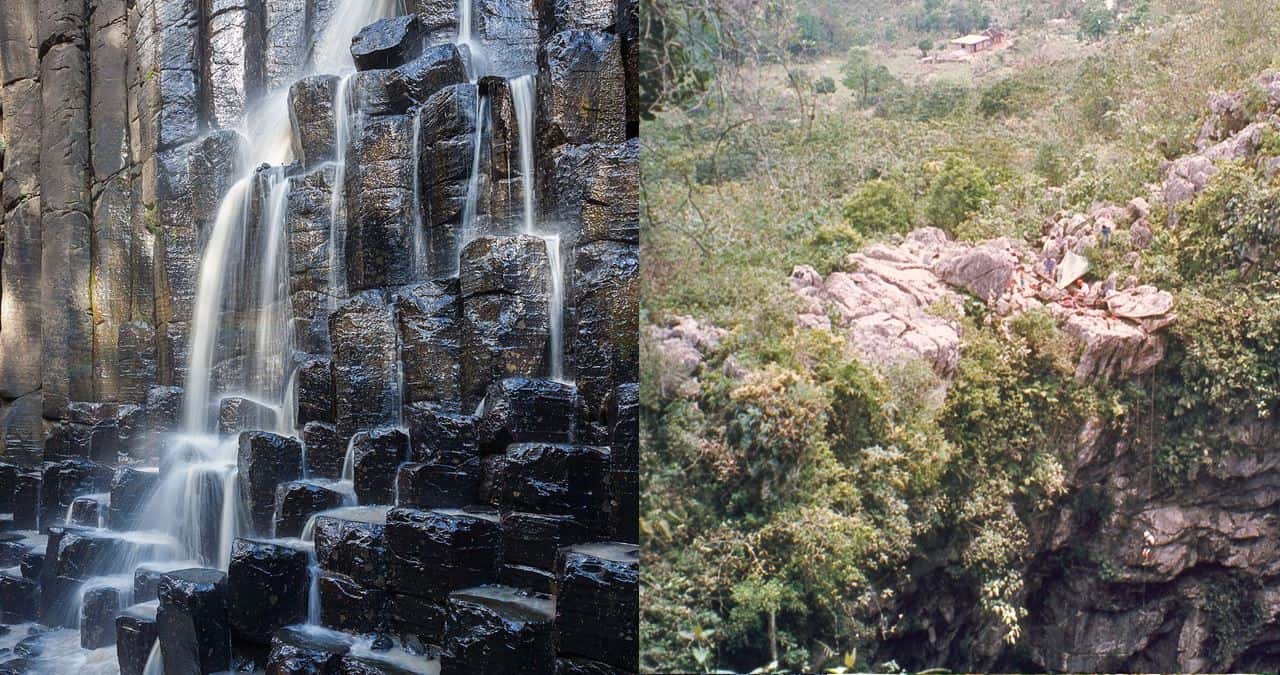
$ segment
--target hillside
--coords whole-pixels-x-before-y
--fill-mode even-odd
[[[697,105],[666,106],[645,124],[642,437],[644,470],[643,663],[657,669],[919,670],[1132,671],[1276,670],[1280,665],[1275,504],[1280,501],[1280,450],[1274,443],[1280,400],[1278,230],[1280,129],[1276,42],[1280,6],[1252,1],[1121,5],[1102,36],[1087,34],[1085,16],[1000,18],[1018,40],[985,66],[960,74],[901,56],[918,36],[884,34],[885,16],[857,24],[878,27],[879,39],[810,56],[763,58],[753,68],[724,68]],[[811,89],[834,64],[845,81],[826,95]]]

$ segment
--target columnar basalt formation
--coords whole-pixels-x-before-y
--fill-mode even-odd
[[[0,8],[0,511],[13,514],[13,530],[0,538],[0,620],[77,631],[83,649],[114,650],[123,673],[259,669],[271,672],[627,672],[636,669],[637,591],[630,554],[638,538],[638,126],[635,115],[637,3],[631,0],[6,0]],[[51,633],[32,632],[0,669],[63,672],[80,656],[42,650]]]

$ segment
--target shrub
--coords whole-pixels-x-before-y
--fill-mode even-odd
[[[863,183],[845,205],[843,211],[844,220],[856,231],[863,235],[883,233],[904,233],[909,230],[914,222],[915,217],[913,201],[909,194],[894,182],[882,178]]]
[[[876,62],[868,49],[861,47],[854,47],[848,51],[846,62],[842,67],[843,83],[851,90],[861,106],[871,106],[879,96],[896,85],[896,80],[887,67]]]
[[[814,88],[815,92],[821,94],[828,94],[835,93],[836,89],[836,84],[833,78],[829,76],[822,76],[815,81]]]
[[[994,193],[981,168],[968,159],[951,155],[931,183],[925,201],[925,216],[933,225],[951,231],[978,212],[980,208],[994,197]]]

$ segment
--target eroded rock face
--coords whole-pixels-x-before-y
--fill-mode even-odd
[[[249,512],[254,532],[267,535],[272,531],[276,489],[280,483],[298,479],[302,472],[302,445],[297,439],[267,432],[247,431],[240,434],[237,461],[242,496]]]
[[[521,592],[517,589],[500,586],[486,586],[457,591],[449,595],[445,642],[448,646],[441,659],[441,675],[486,672],[525,673],[546,673],[553,671],[555,651],[553,623],[555,603],[548,597]]]
[[[309,556],[305,550],[255,540],[237,539],[233,543],[227,580],[229,592],[227,600],[229,621],[233,631],[242,639],[256,642],[268,640],[277,629],[303,621],[307,615],[307,590],[309,583]]]
[[[188,569],[163,574],[160,584],[157,625],[162,655],[166,669],[173,668],[176,672],[209,673],[226,670],[231,662],[231,638],[228,610],[227,574],[207,569]]]
[[[561,640],[561,653],[605,662],[627,670],[638,670],[638,616],[639,546],[611,543],[596,543],[573,546],[562,550],[556,566],[557,594],[555,625]]]
[[[357,67],[362,70],[386,68],[393,68],[414,59],[422,50],[422,28],[416,14],[406,15],[380,20],[362,29],[352,40],[351,52]]]

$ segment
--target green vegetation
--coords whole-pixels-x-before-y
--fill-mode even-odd
[[[816,105],[794,93],[791,71],[823,72],[784,47],[725,59],[695,105],[667,106],[643,127],[644,321],[689,314],[730,332],[692,381],[648,346],[642,357],[643,569],[642,657],[645,668],[663,671],[751,670],[769,663],[793,671],[889,669],[887,645],[922,627],[897,604],[904,588],[973,589],[975,607],[1016,647],[1028,607],[1022,580],[1032,522],[1063,504],[1092,521],[1132,507],[1097,491],[1069,492],[1064,483],[1081,426],[1089,419],[1148,458],[1153,480],[1171,488],[1219,467],[1241,445],[1227,427],[1280,415],[1280,188],[1261,162],[1222,167],[1203,194],[1170,210],[1158,204],[1149,219],[1155,240],[1140,256],[1141,278],[1174,293],[1179,321],[1166,329],[1167,355],[1153,374],[1133,381],[1076,382],[1074,347],[1048,314],[1032,312],[1005,323],[967,303],[960,362],[946,383],[923,364],[871,368],[839,338],[794,327],[799,302],[787,286],[794,265],[812,265],[822,274],[845,268],[849,252],[930,224],[969,241],[1004,236],[1034,239],[1062,208],[1086,211],[1097,200],[1123,204],[1160,179],[1160,162],[1191,152],[1209,91],[1245,88],[1254,75],[1274,65],[1280,8],[1258,0],[1216,4],[1178,16],[1168,3],[1124,2],[1100,35],[1063,29],[1087,38],[1068,54],[1041,58],[1031,46],[973,78],[904,76],[900,62],[917,60],[925,37],[938,41],[954,30],[951,9],[975,4],[934,0],[848,11],[845,43],[831,46],[845,89]],[[1259,594],[1229,578],[1211,613],[1216,649],[1228,655],[1258,626],[1248,618]],[[980,5],[1003,25],[1030,31],[1068,10],[1077,22],[1096,7],[1066,2],[1046,10],[1023,3]],[[1117,577],[1123,562],[1082,557],[1108,579]],[[1280,136],[1264,134],[1261,155],[1280,157]],[[1099,263],[1088,280],[1100,282],[1117,259]],[[762,10],[754,34],[779,18]],[[751,70],[750,87],[736,79],[737,68]]]

